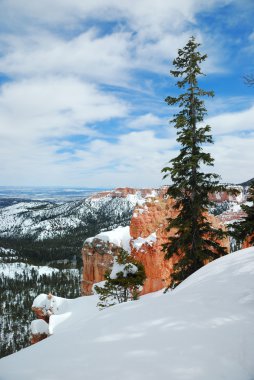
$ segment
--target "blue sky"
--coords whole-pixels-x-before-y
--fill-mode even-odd
[[[172,60],[193,34],[201,45],[201,50],[209,56],[202,68],[206,75],[200,82],[202,88],[215,91],[215,97],[206,102],[208,111],[207,122],[211,125],[215,143],[208,148],[215,159],[214,171],[221,175],[223,181],[238,183],[253,177],[254,143],[254,88],[244,85],[243,76],[254,73],[254,4],[252,0],[130,0],[48,0],[36,1],[2,0],[0,19],[0,131],[1,144],[0,155],[1,164],[0,169],[1,185],[57,185],[95,187],[133,186],[138,187],[157,187],[164,184],[160,170],[169,160],[177,155],[174,129],[168,122],[176,110],[169,107],[164,101],[166,96],[176,94],[175,80],[169,76]]]

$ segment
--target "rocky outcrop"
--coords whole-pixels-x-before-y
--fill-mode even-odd
[[[137,189],[126,187],[124,188],[117,188],[113,190],[107,191],[103,191],[95,194],[90,197],[93,201],[93,199],[98,199],[103,198],[107,196],[113,198],[125,198],[129,196],[129,195],[133,195],[136,196],[137,194],[142,197],[145,198],[145,197],[150,195],[154,192],[161,191],[159,190],[154,190],[149,188]]]
[[[169,237],[175,234],[174,229],[167,233],[166,228],[168,223],[167,218],[176,218],[177,214],[173,207],[174,202],[171,198],[167,199],[159,197],[147,202],[142,208],[138,207],[135,211],[130,225],[131,245],[131,253],[138,261],[142,262],[145,268],[147,279],[145,283],[143,293],[149,293],[161,289],[169,284],[170,280],[170,276],[173,271],[173,266],[180,259],[177,255],[168,260],[164,260],[164,253],[162,250],[162,245],[167,242]],[[151,244],[147,244],[144,238],[144,244],[140,245],[140,237],[145,238],[152,235],[150,234],[156,234],[156,240]],[[219,220],[215,217],[209,214],[208,218],[214,227],[223,227]],[[229,249],[229,240],[226,239],[221,243]]]
[[[170,281],[170,275],[173,270],[173,266],[179,258],[176,256],[169,260],[164,260],[164,252],[162,252],[162,245],[167,242],[169,236],[176,232],[172,230],[169,234],[166,230],[167,224],[167,218],[173,218],[177,215],[173,207],[174,201],[170,198],[165,197],[166,188],[164,188],[154,193],[146,194],[146,201],[136,206],[134,210],[130,225],[129,234],[129,251],[132,256],[144,265],[147,277],[142,293],[144,294],[159,290],[168,285]],[[120,249],[121,243],[115,244],[108,236],[108,241],[101,240],[99,235],[94,239],[87,239],[82,250],[83,262],[83,275],[82,290],[84,295],[88,295],[92,293],[92,287],[94,283],[103,281],[105,272],[111,268],[113,263],[113,256],[118,254]],[[221,220],[209,214],[208,218],[215,227],[223,227]],[[227,238],[222,244],[229,249],[229,241]]]
[[[69,308],[67,299],[55,296],[50,293],[48,295],[44,294],[41,294],[36,297],[33,302],[32,309],[35,314],[37,319],[31,322],[31,343],[33,344],[38,342],[53,334],[53,330],[57,323],[57,319],[59,314],[61,319],[61,314],[68,312]]]
[[[97,283],[104,280],[104,276],[107,270],[112,267],[113,263],[113,257],[119,253],[120,247],[110,242],[105,242],[97,238],[90,242],[86,241],[84,245],[82,250],[83,266],[84,269],[83,274],[83,279],[81,285],[83,295],[92,295],[92,288],[93,284]]]
[[[47,322],[46,323],[43,319],[40,319],[32,321],[31,326],[31,344],[33,344],[37,343],[42,340],[48,337],[49,335],[49,326]]]
[[[147,277],[143,291],[144,294],[158,290],[168,285],[168,283],[173,266],[177,259],[164,260],[164,252],[162,252],[162,244],[166,242],[169,236],[174,234],[174,230],[170,232],[170,235],[166,232],[167,218],[175,217],[176,213],[173,207],[173,203],[172,199],[165,199],[162,197],[158,197],[148,200],[145,205],[136,208],[133,215],[130,226],[131,243],[131,254],[139,261],[143,263]],[[152,234],[156,235],[156,240],[150,243],[146,241],[146,238]]]
[[[31,344],[34,344],[48,337],[49,335],[49,318],[53,313],[53,309],[54,297],[50,292],[48,295],[42,294],[36,297],[33,303],[32,307],[32,311],[34,312],[37,319],[31,322]]]

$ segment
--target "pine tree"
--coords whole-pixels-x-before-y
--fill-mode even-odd
[[[175,233],[163,247],[166,259],[170,259],[174,255],[179,256],[179,261],[174,266],[174,272],[171,277],[170,287],[175,287],[183,280],[201,267],[207,262],[226,254],[226,249],[218,243],[226,235],[222,229],[215,229],[207,219],[207,213],[210,205],[209,194],[226,190],[224,186],[219,184],[219,175],[212,173],[206,173],[202,172],[201,166],[213,166],[214,160],[209,153],[203,151],[202,145],[213,143],[210,125],[200,126],[207,112],[202,98],[215,96],[212,91],[203,91],[198,84],[198,77],[204,75],[201,71],[200,65],[207,57],[196,50],[200,46],[192,36],[184,48],[178,50],[178,56],[173,62],[175,69],[170,71],[174,77],[179,78],[176,84],[183,92],[177,97],[168,96],[165,100],[170,107],[178,105],[179,111],[171,121],[177,131],[177,140],[181,147],[179,155],[170,161],[170,165],[161,170],[165,173],[164,178],[170,175],[173,183],[168,189],[167,194],[175,199],[174,209],[179,213],[175,219],[169,218],[167,230],[174,229]]]
[[[235,237],[238,242],[243,243],[244,240],[249,239],[249,243],[250,245],[254,245],[254,179],[250,184],[248,191],[248,194],[247,201],[250,202],[250,205],[244,204],[241,206],[242,210],[246,213],[246,217],[242,220],[233,224],[231,227],[233,227],[233,231],[232,235]]]
[[[98,304],[99,307],[102,308],[115,305],[117,303],[126,302],[130,300],[137,300],[139,297],[140,289],[143,285],[146,278],[145,271],[143,265],[130,256],[126,251],[122,249],[119,254],[119,256],[114,259],[114,263],[112,271],[108,271],[105,275],[105,282],[103,286],[96,285],[94,288],[95,292],[99,295],[100,302]]]

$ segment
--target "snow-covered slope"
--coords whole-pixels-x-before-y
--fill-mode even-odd
[[[5,237],[32,237],[38,240],[42,240],[65,235],[78,228],[83,227],[84,230],[94,223],[101,224],[105,223],[105,219],[111,222],[113,227],[119,225],[119,221],[123,222],[125,221],[129,222],[132,212],[137,203],[145,201],[142,192],[138,190],[131,194],[123,195],[119,189],[114,191],[101,193],[97,196],[92,196],[80,201],[76,201],[59,204],[52,203],[44,201],[40,202],[21,202],[17,204],[0,209],[0,236]],[[108,228],[110,223],[106,223]]]
[[[51,274],[59,271],[58,269],[49,267],[47,266],[36,266],[21,262],[5,263],[0,261],[0,278],[5,277],[6,277],[14,279],[18,277],[19,276],[25,276],[29,279],[32,275],[32,271],[38,275],[38,276],[47,275],[51,275]]]
[[[100,311],[96,307],[96,296],[84,297],[68,301],[68,313],[55,317],[54,335],[37,344],[0,360],[0,380],[66,380],[71,378],[77,380],[85,379],[92,380],[148,380],[161,379],[184,380],[249,380],[254,379],[254,258],[254,247],[223,257],[204,267],[186,280],[175,290],[166,294],[159,292],[145,296],[138,301],[122,304]]]

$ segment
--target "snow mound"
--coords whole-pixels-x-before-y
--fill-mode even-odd
[[[130,231],[130,227],[128,226],[124,227],[120,226],[115,229],[110,231],[108,231],[102,232],[93,237],[89,238],[85,240],[85,243],[92,243],[94,239],[99,239],[105,242],[113,243],[117,246],[121,247],[125,250],[130,253],[130,238],[131,240]]]
[[[96,305],[98,300],[96,296],[82,297],[75,300],[69,300],[69,316],[57,327],[52,336],[31,347],[2,359],[0,363],[0,380],[32,380],[36,379],[65,380],[71,378],[78,380],[86,378],[90,380],[152,380],[156,379],[189,380],[250,380],[254,378],[254,362],[253,358],[254,346],[254,247],[224,256],[209,264],[191,276],[173,291],[167,293],[159,292],[144,296],[138,301],[124,303],[99,311]]]
[[[41,294],[34,299],[32,306],[34,308],[39,308],[43,310],[45,315],[57,314],[61,314],[66,312],[69,310],[68,305],[68,300],[67,299],[51,295]]]
[[[33,320],[31,323],[31,331],[33,335],[42,334],[49,334],[49,326],[45,321],[41,319],[36,319],[38,320]]]

